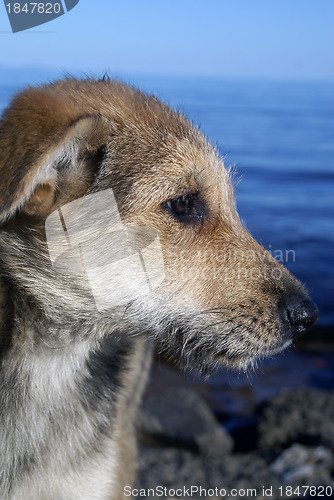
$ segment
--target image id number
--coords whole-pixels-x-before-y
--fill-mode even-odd
[[[59,14],[61,11],[61,4],[57,3],[51,4],[53,3],[32,2],[21,4],[17,2],[11,3],[6,4],[8,14],[22,14],[20,13],[31,14],[35,13],[42,14]]]

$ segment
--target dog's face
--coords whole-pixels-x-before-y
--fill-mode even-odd
[[[245,367],[260,357],[273,354],[290,345],[295,335],[303,332],[316,321],[318,312],[302,285],[262,247],[254,241],[239,219],[235,206],[231,171],[226,169],[213,148],[187,120],[157,101],[123,85],[110,82],[68,80],[25,92],[18,96],[3,117],[0,132],[0,171],[3,179],[0,188],[0,214],[2,225],[0,236],[1,259],[5,270],[18,288],[34,301],[48,318],[60,323],[71,318],[109,325],[109,331],[145,332],[154,336],[161,346],[176,354],[183,365],[204,371],[224,363],[230,366]],[[122,225],[152,228],[157,234],[161,251],[150,257],[153,268],[163,265],[164,279],[149,293],[130,296],[121,318],[117,320],[113,308],[98,312],[86,279],[72,256],[71,266],[60,268],[52,265],[45,235],[45,221],[59,209],[84,196],[111,190],[116,201]],[[83,238],[86,245],[95,245],[98,231],[98,225],[85,228]],[[104,246],[98,253],[107,253]],[[70,273],[77,266],[79,271]]]

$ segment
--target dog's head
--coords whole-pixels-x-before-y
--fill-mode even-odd
[[[303,286],[261,246],[251,237],[240,220],[235,207],[232,175],[204,136],[183,117],[158,101],[122,84],[106,81],[88,81],[66,80],[38,88],[31,88],[18,95],[3,116],[0,131],[0,242],[2,266],[20,294],[37,304],[42,315],[58,323],[72,319],[108,325],[109,331],[147,332],[155,337],[162,347],[178,354],[183,365],[203,369],[225,363],[231,366],[246,366],[262,356],[274,354],[290,344],[295,336],[313,325],[319,314]],[[84,261],[83,248],[90,252],[90,262],[106,263],[123,243],[131,237],[134,243],[129,255],[149,267],[157,278],[154,287],[135,286],[140,280],[139,271],[131,271],[132,260],[122,259],[122,270],[131,269],[119,278],[119,282],[126,280],[126,301],[120,315],[115,312],[119,305],[111,301],[110,307],[98,307]],[[81,215],[78,207],[83,207],[85,224],[79,224],[76,247],[67,252],[66,265],[54,265],[48,239],[48,226],[60,246],[68,223],[78,226]],[[93,285],[108,302],[107,276],[93,263],[92,270],[103,278]],[[156,244],[146,256],[143,249],[154,240]],[[107,215],[112,206],[117,208],[115,217]],[[133,228],[151,228],[147,233]],[[113,235],[117,227],[119,240]],[[112,219],[115,226],[108,226]]]

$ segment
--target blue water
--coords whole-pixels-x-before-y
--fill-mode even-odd
[[[259,241],[288,267],[309,289],[320,310],[320,324],[334,324],[334,113],[334,84],[324,83],[239,82],[197,79],[183,79],[142,77],[129,80],[144,90],[155,94],[176,109],[181,109],[194,123],[199,125],[204,133],[226,158],[224,163],[235,165],[242,179],[236,189],[238,209],[250,232]],[[48,77],[32,72],[24,75],[18,73],[14,78],[7,74],[0,78],[0,109],[6,105],[11,94],[25,83],[40,81]]]

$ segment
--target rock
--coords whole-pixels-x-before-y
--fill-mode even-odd
[[[164,448],[141,446],[139,456],[139,467],[136,488],[141,489],[155,488],[159,486],[167,488],[169,496],[172,496],[170,490],[195,487],[200,487],[205,490],[216,491],[226,490],[226,496],[230,496],[231,490],[244,490],[242,497],[247,497],[246,491],[252,489],[257,491],[256,499],[263,499],[261,493],[263,489],[273,487],[276,493],[280,484],[275,474],[271,472],[265,461],[255,453],[206,458],[200,454],[174,448]],[[192,498],[208,497],[213,498],[222,498],[222,494],[214,495],[193,495]],[[279,499],[279,495],[271,497]]]
[[[283,483],[290,484],[297,481],[305,482],[309,479],[315,478],[319,479],[320,474],[324,477],[325,484],[328,484],[328,481],[332,482],[330,478],[331,469],[334,462],[334,455],[330,450],[322,446],[316,447],[307,447],[297,443],[283,451],[270,466],[270,470],[278,476]]]
[[[168,488],[179,488],[195,486],[203,486],[207,484],[206,477],[206,467],[201,456],[186,450],[177,448],[164,448],[144,446],[139,447],[139,467],[137,475],[137,488],[154,488],[158,486],[162,486]]]
[[[268,488],[272,486],[276,490],[279,484],[279,483],[276,477],[270,470],[267,462],[256,452],[249,453],[232,455],[226,460],[223,468],[221,468],[220,483],[223,483],[229,489],[256,489],[258,493],[256,497],[257,499],[262,498],[260,494],[263,487]],[[246,497],[252,495],[244,495]]]
[[[196,392],[182,387],[168,390],[159,395],[153,395],[147,398],[138,420],[139,436],[143,442],[160,444],[167,446],[179,447],[196,452],[200,452],[206,455],[215,455],[222,456],[230,453],[233,446],[233,441],[217,420],[208,406]]]
[[[219,490],[220,493],[207,495],[215,499],[226,497],[244,498],[251,496],[261,500],[269,497],[274,500],[304,497],[310,498],[316,495],[304,495],[306,486],[334,488],[334,480],[331,475],[334,458],[334,413],[334,396],[330,393],[313,389],[289,392],[273,398],[264,406],[260,415],[259,438],[261,447],[245,453],[232,453],[232,441],[230,436],[223,430],[206,404],[195,392],[186,387],[169,389],[146,399],[146,407],[141,416],[142,436],[151,437],[139,446],[139,468],[136,487],[147,489],[162,487],[167,489],[165,497],[174,498],[184,498],[189,495],[181,496],[174,492],[196,487],[212,492]],[[206,495],[191,494],[194,500],[198,500]],[[291,488],[298,493],[291,494]]]
[[[171,498],[174,489],[190,488],[198,486],[211,491],[216,488],[221,489],[226,489],[227,495],[232,488],[250,489],[255,488],[259,491],[276,483],[275,474],[271,472],[265,461],[255,453],[249,454],[232,454],[232,439],[217,421],[207,404],[193,391],[186,388],[172,388],[157,396],[147,398],[145,402],[145,408],[142,412],[140,420],[141,437],[145,438],[139,448],[139,467],[136,488],[141,489],[155,488],[159,486],[169,489],[168,494]],[[220,496],[210,495],[210,498],[220,498]],[[192,498],[201,498],[195,494]]]
[[[265,404],[260,415],[258,428],[259,434],[259,448],[267,450],[281,450],[286,447],[295,442],[310,446],[324,446],[334,451],[334,394],[328,392],[315,389],[304,389],[284,392],[273,398]]]

